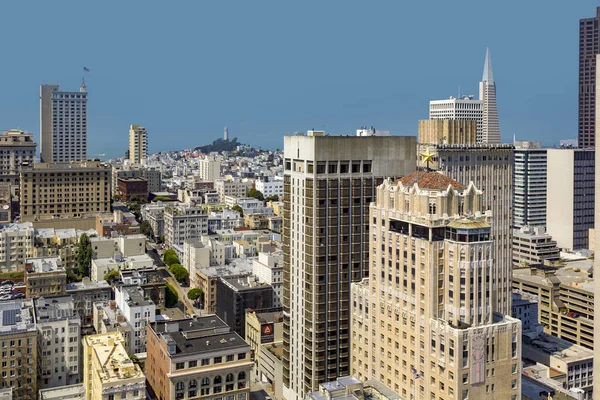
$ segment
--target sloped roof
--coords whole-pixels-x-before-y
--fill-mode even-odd
[[[417,183],[420,189],[437,190],[446,190],[450,185],[454,189],[465,189],[467,186],[444,175],[438,172],[428,171],[417,171],[398,179],[402,184],[409,187]]]

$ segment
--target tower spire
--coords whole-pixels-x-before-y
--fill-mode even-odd
[[[486,50],[486,54],[485,58],[483,75],[482,80],[484,82],[494,83],[492,68],[490,51],[488,47]]]

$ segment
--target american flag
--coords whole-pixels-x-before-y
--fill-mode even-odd
[[[83,71],[85,72],[89,72],[89,69],[87,67],[83,67]]]

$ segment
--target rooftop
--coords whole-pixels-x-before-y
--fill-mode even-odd
[[[584,347],[554,336],[543,333],[537,335],[533,332],[524,332],[523,353],[525,358],[535,358],[532,350],[536,350],[550,357],[566,363],[576,362],[593,359],[594,355],[593,351]],[[530,349],[526,350],[527,346]],[[561,371],[564,373],[567,371]]]
[[[60,266],[60,258],[56,257],[50,257],[46,258],[26,258],[25,262],[26,266],[26,271],[29,273],[47,273],[65,271],[64,267]]]
[[[73,296],[69,295],[58,295],[56,296],[41,297],[34,300],[36,323],[48,322],[60,320],[73,319],[79,319],[74,308]]]
[[[67,292],[74,291],[83,291],[97,289],[110,289],[112,286],[105,281],[93,281],[83,278],[85,279],[80,282],[67,283]]]
[[[0,334],[9,334],[27,331],[35,331],[36,329],[33,319],[33,303],[29,300],[13,300],[0,303],[0,312],[1,316],[0,327]]]
[[[115,289],[122,291],[124,295],[124,298],[130,306],[146,306],[154,304],[152,300],[144,298],[143,294],[141,293],[141,289],[136,285],[121,285]]]
[[[404,187],[410,187],[417,184],[420,189],[437,190],[445,190],[450,186],[454,189],[463,189],[467,187],[465,185],[446,176],[438,172],[424,171],[416,171],[399,179],[398,182],[402,183]]]
[[[54,388],[44,389],[39,390],[40,400],[61,400],[65,399],[74,400],[82,399],[82,400],[86,398],[86,392],[83,383],[67,386],[62,386]]]
[[[129,357],[123,345],[124,338],[118,331],[105,334],[90,335],[84,338],[85,345],[90,346],[95,357],[101,369],[93,371],[98,374],[103,384],[112,383],[121,385],[121,381],[135,378],[139,378],[141,382],[145,382],[145,377],[139,366],[135,364]]]
[[[156,322],[151,325],[152,329],[169,345],[175,345],[173,356],[186,356],[192,354],[201,354],[207,352],[221,352],[225,350],[235,350],[238,352],[250,350],[250,346],[235,332],[230,332],[230,328],[216,315],[210,315],[194,319],[186,319],[174,321]]]
[[[268,284],[257,280],[259,279],[252,275],[249,276],[243,277],[222,278],[223,283],[237,291],[253,290],[259,288],[263,289],[272,287]]]

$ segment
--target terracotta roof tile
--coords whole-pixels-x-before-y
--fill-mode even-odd
[[[451,186],[455,189],[465,189],[467,186],[444,175],[438,172],[424,171],[416,171],[398,180],[400,182],[405,186],[411,187],[416,183],[418,184],[419,188],[433,190],[444,190]]]

